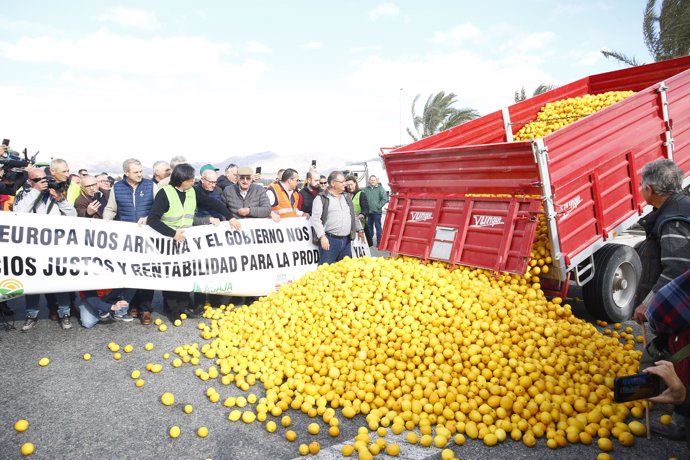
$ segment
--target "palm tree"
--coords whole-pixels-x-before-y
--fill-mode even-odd
[[[411,136],[414,141],[427,137],[479,117],[479,113],[475,109],[469,108],[455,108],[451,106],[456,102],[456,94],[452,93],[445,94],[444,90],[435,94],[431,94],[428,98],[421,116],[417,114],[415,108],[420,95],[418,94],[413,101],[411,110],[416,135],[407,127],[407,133]]]
[[[656,62],[690,54],[690,3],[686,0],[662,0],[658,15],[656,12],[657,8],[657,0],[648,0],[644,13],[643,22],[643,38],[650,55]],[[631,66],[636,66],[641,64],[636,58],[628,56],[618,51],[602,50],[602,54],[608,58],[612,58]]]
[[[557,87],[553,84],[545,84],[541,83],[533,92],[532,97],[547,92]],[[514,99],[516,103],[523,101],[527,99],[525,90],[524,85],[520,90],[516,90],[514,94]]]

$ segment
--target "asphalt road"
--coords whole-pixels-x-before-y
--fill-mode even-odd
[[[44,311],[36,329],[28,333],[0,330],[0,371],[2,386],[0,393],[0,459],[21,459],[20,446],[27,441],[36,445],[36,451],[31,458],[44,459],[289,459],[298,458],[298,443],[316,440],[323,446],[318,459],[342,458],[340,449],[344,443],[352,443],[358,427],[366,424],[360,415],[351,421],[341,417],[341,435],[335,439],[328,436],[321,420],[322,432],[315,436],[307,434],[307,425],[314,421],[300,412],[290,411],[298,438],[297,442],[288,442],[284,435],[287,429],[280,426],[274,434],[267,433],[263,423],[230,422],[227,417],[230,410],[221,404],[226,397],[246,394],[234,386],[224,386],[218,381],[202,381],[194,375],[191,364],[174,369],[162,355],[185,343],[204,343],[196,327],[201,320],[188,320],[180,327],[173,327],[160,313],[160,295],[154,300],[158,311],[153,317],[162,317],[169,330],[161,332],[155,327],[145,327],[136,322],[128,323],[100,324],[89,331],[77,325],[70,331],[62,331],[56,323],[46,319]],[[596,446],[572,445],[556,450],[549,450],[543,438],[531,449],[512,440],[488,449],[481,441],[469,441],[463,446],[450,446],[461,459],[595,459],[599,451]],[[634,447],[626,448],[614,443],[613,459],[651,459],[688,458],[685,444],[654,437],[650,440],[638,438]],[[386,436],[388,442],[399,441],[403,449],[398,458],[413,459],[440,458],[440,449],[408,445],[400,436]],[[135,350],[116,361],[106,345],[112,340],[121,346],[132,344]],[[17,329],[23,322],[23,300],[15,299],[11,303],[17,312]],[[160,403],[160,395],[171,391],[176,397],[175,405],[168,407]],[[137,389],[130,375],[133,369],[139,369],[146,384]],[[211,403],[205,394],[208,387],[214,387],[220,394],[220,403]],[[29,420],[30,428],[18,434],[12,426],[19,419]],[[147,363],[163,363],[163,371],[155,375],[144,369]],[[179,439],[170,439],[167,431],[174,424],[182,429]],[[210,430],[207,438],[199,438],[195,432],[202,425]],[[46,368],[36,365],[43,356],[52,360]],[[186,415],[181,408],[186,404],[193,404],[194,412]],[[579,316],[588,317],[580,305],[573,309]],[[153,351],[145,351],[143,345],[148,342],[155,344]],[[262,393],[257,385],[249,389],[260,397]],[[82,359],[84,352],[92,355],[90,362]],[[202,365],[209,366],[210,362],[202,357]],[[380,454],[377,458],[391,458]]]

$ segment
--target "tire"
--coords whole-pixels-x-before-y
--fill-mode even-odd
[[[635,297],[642,270],[641,262],[636,250],[629,246],[617,244],[608,244],[594,254],[594,265],[595,273],[593,278],[583,288],[583,296],[586,309],[594,318],[616,322],[621,322],[631,318],[635,306]]]

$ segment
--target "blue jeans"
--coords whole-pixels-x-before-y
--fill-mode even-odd
[[[382,233],[381,220],[382,214],[369,213],[367,217],[366,225],[372,239],[376,246],[380,243],[381,233]],[[373,233],[375,228],[375,234]]]
[[[349,236],[344,238],[336,238],[326,235],[329,242],[329,250],[325,251],[319,244],[319,265],[327,263],[334,263],[341,260],[347,256],[352,257],[351,246],[351,242]]]
[[[100,314],[110,311],[110,306],[114,304],[119,300],[120,296],[129,303],[134,295],[135,289],[114,289],[100,300],[104,301],[101,306],[108,309],[100,309],[95,305],[90,304],[83,300],[79,306],[80,312],[80,323],[86,328],[91,328],[99,322],[100,318]],[[127,314],[128,309],[125,308],[113,313],[115,315],[121,317]]]
[[[30,318],[37,318],[39,313],[39,308],[40,294],[25,295],[25,308],[26,316]],[[55,294],[58,305],[58,314],[60,318],[67,316],[70,316],[70,302],[71,304],[70,292],[65,292]]]

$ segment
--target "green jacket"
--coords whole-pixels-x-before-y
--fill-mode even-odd
[[[381,214],[383,206],[389,201],[388,195],[382,186],[380,184],[373,188],[369,185],[361,190],[366,195],[369,207],[369,214]]]

